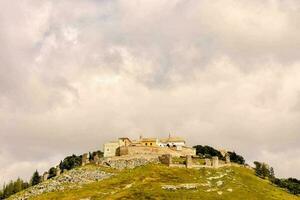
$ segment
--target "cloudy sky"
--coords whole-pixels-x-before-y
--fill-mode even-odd
[[[235,151],[244,156],[249,163],[254,160],[265,161],[275,168],[276,175],[280,177],[300,177],[300,1],[296,0],[245,1],[175,0],[0,0],[0,179],[0,183],[19,176],[26,179],[37,169],[42,172],[57,163],[67,155],[101,149],[104,142],[123,136],[136,138],[140,135],[164,137],[170,133],[186,138],[189,145],[204,144]]]

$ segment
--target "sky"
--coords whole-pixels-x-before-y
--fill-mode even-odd
[[[185,138],[190,146],[198,144],[234,151],[244,156],[249,164],[256,160],[265,162],[274,167],[276,176],[300,178],[300,2],[296,0],[240,0],[217,1],[202,0],[38,0],[0,0],[0,183],[19,177],[28,180],[36,168],[42,173],[71,153],[80,154],[90,151],[102,149],[103,143],[122,137],[138,138],[141,134],[145,137],[167,137],[169,134]]]

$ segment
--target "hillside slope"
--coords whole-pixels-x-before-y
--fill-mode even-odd
[[[119,199],[204,199],[208,200],[217,199],[222,199],[226,200],[233,199],[242,199],[261,200],[265,199],[292,200],[299,200],[300,198],[285,191],[255,176],[252,170],[241,167],[228,167],[217,169],[201,169],[171,168],[157,164],[149,164],[149,165],[121,171],[90,165],[74,170],[93,171],[103,171],[107,174],[113,175],[95,182],[88,182],[84,184],[77,183],[75,187],[69,186],[75,183],[63,183],[64,187],[63,191],[57,191],[40,194],[30,199],[36,200],[55,199],[73,200]],[[19,199],[25,191],[14,196],[8,199]],[[48,180],[46,184],[50,184],[55,180]]]

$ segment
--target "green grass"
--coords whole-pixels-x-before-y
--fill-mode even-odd
[[[140,167],[130,170],[125,170],[121,171],[105,169],[116,174],[111,178],[85,185],[79,189],[75,189],[58,192],[47,193],[33,199],[36,200],[62,199],[67,200],[89,199],[93,200],[102,199],[187,199],[199,199],[212,200],[219,199],[226,200],[230,199],[257,200],[271,199],[288,200],[300,199],[300,197],[294,196],[262,179],[255,176],[252,170],[240,167],[230,167],[218,169],[201,169],[171,168],[161,165],[152,164]],[[162,190],[161,185],[176,185],[184,183],[196,183],[203,184],[207,183],[209,177],[215,177],[222,174],[228,174],[218,179],[211,180],[211,187],[203,185],[199,186],[196,190],[187,190],[181,189],[174,191]],[[217,186],[216,182],[221,180],[224,183],[220,186]],[[217,194],[218,191],[223,191],[222,195]],[[216,190],[208,192],[207,189]],[[227,189],[232,189],[232,192],[227,191]],[[88,167],[97,167],[95,166],[85,166]]]

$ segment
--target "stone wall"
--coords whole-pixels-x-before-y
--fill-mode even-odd
[[[191,155],[187,155],[186,158],[186,167],[188,168],[192,168],[193,164],[192,156]]]
[[[89,158],[87,153],[84,153],[82,156],[82,166],[83,166],[89,163]]]
[[[181,150],[177,150],[176,147],[172,148],[166,147],[155,147],[137,146],[126,146],[128,147],[123,146],[119,148],[119,150],[120,156],[125,155],[156,155],[161,156],[159,155],[169,154],[175,157],[185,156],[190,155],[192,156],[196,154],[195,149],[187,147],[182,147],[182,149]]]
[[[100,164],[111,167],[117,169],[131,169],[136,167],[139,166],[145,165],[149,163],[159,163],[159,160],[157,156],[140,156],[138,155],[134,156],[130,156],[126,155],[128,156],[122,156],[110,158],[105,158],[101,160]]]
[[[215,157],[212,157],[212,165],[214,168],[218,168],[219,164],[219,161],[217,156],[213,156]]]
[[[163,164],[170,166],[172,163],[172,156],[169,154],[165,154],[161,156],[159,156],[159,161]]]
[[[196,168],[217,168],[221,167],[230,166],[231,164],[224,161],[219,161],[218,157],[216,156],[212,157],[212,159],[206,158],[205,159],[205,164],[199,164],[199,162],[193,160],[194,158],[188,154],[185,158],[184,164],[178,164],[172,163],[172,157],[170,154],[166,154],[166,155],[159,156],[159,161],[163,164],[167,165],[170,167],[177,167]]]

